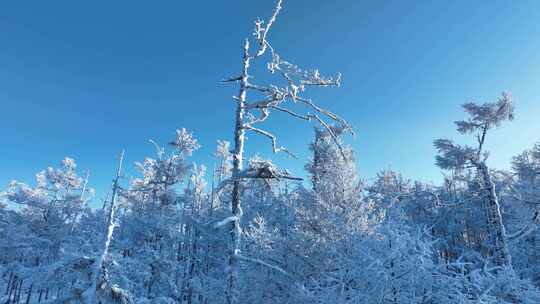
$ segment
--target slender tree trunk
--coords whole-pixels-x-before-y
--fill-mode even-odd
[[[22,279],[21,278],[19,285],[17,294],[15,299],[15,303],[19,303],[20,301],[21,294],[22,292],[22,288],[24,280]]]
[[[10,273],[6,289],[5,294],[5,295],[9,295],[7,294],[9,293],[13,278],[14,278],[13,272],[10,272]]]
[[[214,167],[212,173],[211,192],[210,201],[209,216],[212,217],[213,213],[214,205],[215,187],[215,174],[216,170]],[[220,182],[219,180],[218,183]]]
[[[14,276],[11,282],[11,286],[10,286],[8,294],[8,299],[7,303],[10,303],[15,290],[16,290],[17,283],[17,279],[16,276]]]
[[[29,304],[31,297],[33,288],[33,284],[31,284],[27,295],[26,302],[24,303]]]
[[[97,293],[96,295],[98,281],[100,280],[102,267],[103,267],[103,262],[108,254],[109,246],[112,239],[113,232],[114,228],[114,220],[115,204],[118,188],[118,184],[120,177],[121,173],[124,154],[123,150],[120,157],[117,173],[113,185],[111,200],[111,205],[109,210],[108,219],[108,224],[105,233],[105,237],[102,250],[96,261],[94,262],[95,264],[92,274],[90,287],[85,291],[83,295],[84,303],[92,304],[97,302]]]
[[[191,236],[192,241],[191,250],[191,255],[189,267],[189,279],[188,300],[188,304],[193,304],[193,298],[194,290],[192,282],[194,277],[195,277],[195,273],[197,269],[197,260],[196,256],[198,255],[198,240],[199,234],[196,226],[193,226]],[[197,215],[194,210],[192,213],[195,218]]]
[[[510,255],[506,239],[506,232],[501,213],[500,206],[496,192],[494,182],[493,182],[487,166],[483,161],[478,166],[478,170],[481,176],[484,190],[485,192],[485,197],[486,211],[488,223],[488,232],[492,242],[493,248],[493,254],[494,262],[499,266],[511,267],[511,255]]]
[[[394,259],[395,258],[391,257],[390,264],[391,289],[392,295],[392,300],[391,300],[393,304],[397,304],[397,296],[396,281],[395,279],[396,275]],[[392,241],[393,240],[389,239],[389,251],[392,252]]]
[[[238,293],[237,289],[238,273],[238,261],[236,256],[240,250],[240,244],[241,232],[240,219],[242,215],[240,193],[241,182],[239,178],[240,173],[243,167],[243,161],[245,134],[244,121],[245,109],[248,81],[248,72],[250,63],[249,48],[249,42],[246,38],[244,45],[242,74],[240,82],[240,88],[239,95],[237,99],[236,122],[235,122],[233,166],[232,176],[233,180],[233,187],[231,205],[232,213],[236,220],[232,221],[230,231],[232,245],[229,254],[229,281],[227,295],[227,304],[234,304],[238,302]]]
[[[184,261],[184,272],[182,282],[183,282],[182,287],[182,292],[183,296],[182,297],[186,299],[188,303],[191,303],[191,267],[194,256],[194,252],[192,252],[193,232],[193,228],[191,225],[186,228],[185,239],[185,247],[186,257]]]

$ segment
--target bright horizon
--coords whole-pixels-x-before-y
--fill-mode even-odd
[[[193,132],[203,147],[192,158],[211,169],[217,139],[232,141],[235,87],[219,84],[220,79],[237,74],[240,68],[242,40],[251,34],[254,15],[266,19],[273,1],[242,1],[236,6],[208,1],[186,4],[167,1],[148,6],[142,3],[97,1],[90,3],[67,2],[0,3],[0,39],[6,42],[0,50],[0,103],[4,112],[0,125],[4,155],[0,160],[0,184],[4,189],[13,178],[33,185],[35,173],[49,166],[56,166],[64,156],[74,157],[81,171],[90,170],[90,184],[102,197],[111,183],[120,149],[126,149],[127,174],[135,174],[132,163],[154,154],[148,139],[164,144],[174,136],[175,129],[183,127]],[[369,179],[381,170],[391,168],[408,178],[437,183],[441,180],[441,172],[434,164],[433,140],[442,137],[462,142],[466,138],[456,133],[453,121],[465,118],[460,104],[470,101],[494,101],[504,89],[511,92],[516,106],[516,119],[489,134],[486,148],[491,151],[489,163],[495,168],[508,169],[511,158],[540,140],[540,77],[540,43],[539,8],[534,1],[521,2],[519,7],[506,0],[484,4],[459,1],[450,3],[410,2],[382,3],[347,0],[320,3],[315,7],[310,0],[286,2],[286,8],[269,35],[274,47],[287,59],[306,68],[319,68],[323,74],[343,73],[342,87],[310,94],[322,105],[340,114],[353,125],[358,137],[346,139],[355,151],[360,177]],[[277,115],[266,125],[277,134],[280,142],[300,157],[297,161],[282,155],[272,155],[268,141],[250,136],[247,143],[248,155],[258,153],[274,160],[297,175],[304,175],[303,167],[309,156],[308,144],[313,137],[312,125]]]

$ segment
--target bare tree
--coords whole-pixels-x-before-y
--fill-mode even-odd
[[[113,232],[115,225],[114,218],[115,208],[116,208],[115,204],[119,188],[119,184],[118,183],[121,176],[121,173],[124,155],[124,151],[122,151],[120,157],[115,179],[113,180],[113,184],[111,202],[107,218],[107,225],[102,247],[99,255],[93,264],[93,266],[90,286],[83,295],[84,303],[97,303],[97,289],[102,287],[99,286],[102,279],[102,270],[104,261],[108,254],[110,243],[112,239]]]
[[[345,130],[351,131],[349,124],[337,115],[319,106],[312,100],[302,95],[308,87],[339,87],[341,75],[334,77],[323,77],[318,70],[302,70],[297,66],[281,58],[268,41],[268,34],[282,8],[282,0],[278,0],[269,21],[265,22],[259,19],[255,23],[254,37],[255,47],[251,50],[250,39],[244,40],[241,74],[224,80],[225,83],[238,83],[240,87],[238,95],[233,97],[236,103],[232,179],[233,184],[231,206],[232,211],[230,231],[232,245],[229,251],[229,265],[227,303],[237,303],[238,260],[242,258],[240,254],[240,243],[242,230],[240,224],[242,213],[240,197],[241,179],[246,178],[262,178],[254,175],[249,172],[243,172],[243,165],[245,138],[246,130],[270,139],[273,153],[284,152],[293,156],[285,147],[278,145],[276,136],[270,132],[256,126],[267,120],[273,111],[279,111],[301,120],[318,122],[326,129],[343,152],[337,138],[327,120],[339,125]],[[252,81],[253,77],[249,73],[251,65],[255,60],[262,59],[265,54],[270,56],[267,66],[268,71],[272,74],[278,75],[282,84],[257,84]],[[288,101],[306,106],[308,110],[304,113],[299,113],[286,106]],[[270,178],[289,178],[288,174],[273,174]],[[248,93],[252,93],[256,97],[248,101]],[[268,170],[260,170],[266,174]]]
[[[458,169],[471,168],[475,169],[478,175],[480,188],[483,193],[487,219],[487,229],[492,245],[492,252],[494,263],[499,266],[507,267],[511,267],[511,257],[508,249],[506,232],[494,183],[488,167],[486,163],[489,153],[485,151],[484,146],[488,130],[498,126],[504,121],[513,119],[513,105],[509,93],[503,93],[496,102],[486,103],[480,105],[473,103],[467,103],[463,105],[464,109],[470,116],[468,120],[456,121],[457,129],[461,134],[473,134],[477,142],[477,147],[471,147],[466,145],[462,146],[458,145],[447,139],[438,139],[433,143],[440,154],[436,158],[436,164],[443,169]]]

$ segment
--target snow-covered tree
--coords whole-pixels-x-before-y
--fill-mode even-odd
[[[189,163],[188,158],[199,146],[197,140],[186,129],[178,129],[174,140],[169,143],[170,150],[153,143],[156,149],[156,158],[147,157],[144,161],[135,164],[141,176],[131,179],[129,188],[120,190],[122,208],[119,223],[120,227],[113,237],[112,253],[115,263],[109,270],[112,284],[123,290],[130,290],[135,302],[146,301],[181,301],[192,288],[187,285],[187,273],[192,260],[199,252],[193,252],[191,248],[195,237],[190,219],[202,202],[193,199],[200,196],[199,186],[192,183],[198,179],[193,176],[203,172],[192,171],[194,167]]]
[[[493,282],[485,293],[492,295],[498,302],[521,303],[533,303],[538,297],[538,291],[526,280],[520,280],[514,270],[508,241],[509,237],[506,231],[500,200],[500,195],[494,174],[487,165],[488,152],[483,149],[488,131],[498,126],[504,121],[513,119],[513,106],[509,93],[503,93],[496,102],[485,103],[481,105],[473,103],[467,103],[462,106],[470,116],[467,120],[457,121],[458,131],[463,134],[474,134],[477,143],[475,147],[464,145],[458,145],[447,139],[439,139],[435,141],[435,146],[439,153],[436,159],[436,163],[440,168],[457,170],[472,169],[476,172],[475,180],[481,208],[484,212],[486,217],[485,228],[488,242],[486,246],[490,259],[483,262],[484,270],[489,267],[490,271],[484,271],[485,275],[493,275]],[[492,262],[494,267],[489,266]]]
[[[523,152],[513,158],[513,171],[515,176],[511,181],[510,188],[505,197],[505,205],[507,212],[507,221],[510,233],[511,249],[514,259],[514,263],[516,270],[521,276],[532,280],[536,286],[540,286],[539,266],[540,258],[539,254],[540,250],[540,230],[537,228],[539,220],[540,192],[540,145],[538,142],[534,147]]]
[[[22,300],[24,290],[27,302],[34,298],[42,300],[72,296],[73,287],[84,281],[89,261],[86,256],[93,253],[91,249],[92,240],[82,239],[78,232],[81,218],[87,211],[87,204],[93,190],[87,187],[87,181],[79,176],[76,171],[77,166],[73,159],[66,157],[59,168],[50,167],[36,174],[36,185],[32,186],[14,180],[2,195],[8,204],[15,205],[15,211],[6,212],[4,216],[10,223],[3,232],[1,256],[3,268],[9,273],[8,302],[17,303]]]
[[[318,70],[303,70],[282,58],[271,45],[268,41],[268,34],[282,8],[282,0],[278,0],[270,19],[265,23],[261,20],[255,21],[254,41],[256,46],[254,50],[250,48],[250,40],[246,39],[243,47],[242,66],[240,75],[226,79],[225,82],[239,83],[240,87],[238,95],[234,97],[236,105],[232,176],[233,184],[231,203],[232,220],[230,225],[231,243],[229,250],[229,284],[227,296],[227,303],[237,303],[239,295],[237,291],[238,271],[238,257],[240,253],[242,229],[240,225],[242,214],[241,199],[241,183],[244,157],[245,133],[250,132],[266,137],[271,141],[273,153],[282,152],[290,153],[287,149],[277,144],[277,137],[273,134],[256,126],[268,119],[272,112],[278,111],[302,120],[319,122],[335,139],[336,137],[332,130],[324,119],[329,119],[341,125],[343,129],[350,130],[348,124],[337,115],[319,106],[312,100],[303,96],[304,91],[309,87],[320,87],[339,86],[341,77],[323,77]],[[255,83],[250,72],[250,66],[269,52],[271,57],[267,64],[268,71],[279,76],[283,84],[267,84]],[[286,101],[304,104],[310,112],[306,114],[295,112],[287,107]],[[248,98],[248,92],[253,93],[253,97]]]
[[[463,105],[466,112],[470,115],[469,119],[455,122],[461,134],[473,134],[477,141],[477,146],[458,145],[447,139],[439,139],[435,141],[435,146],[439,153],[436,159],[437,165],[443,169],[455,169],[474,168],[477,173],[479,186],[482,190],[483,201],[487,219],[487,228],[491,243],[491,247],[494,263],[500,266],[511,267],[511,258],[506,239],[506,230],[504,224],[499,201],[492,176],[486,162],[489,154],[483,149],[488,131],[493,128],[499,126],[502,122],[513,119],[513,106],[509,93],[505,93],[495,102],[490,102],[479,105],[474,103],[467,103]]]

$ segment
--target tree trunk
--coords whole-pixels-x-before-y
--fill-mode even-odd
[[[394,304],[397,304],[397,295],[396,282],[395,278],[396,276],[394,259],[391,255],[390,266],[390,280],[392,296],[391,302]],[[393,240],[389,239],[389,252],[392,253],[392,241]]]
[[[9,293],[12,282],[12,281],[14,278],[13,272],[10,272],[10,273],[6,289],[5,294],[5,295],[9,295],[7,294]]]
[[[240,196],[240,192],[241,182],[239,178],[240,173],[243,167],[243,159],[245,135],[244,120],[245,109],[248,81],[248,72],[250,63],[249,48],[249,42],[246,38],[244,45],[242,74],[240,84],[240,92],[237,100],[237,104],[234,141],[235,145],[233,159],[233,169],[232,173],[233,183],[233,187],[231,204],[232,214],[237,219],[231,222],[231,228],[230,232],[232,245],[229,251],[229,284],[227,294],[227,303],[231,304],[238,303],[237,299],[238,293],[237,289],[238,263],[236,255],[240,252],[240,242],[241,234],[240,219],[242,215]]]
[[[487,165],[483,162],[478,165],[478,170],[481,176],[485,195],[486,212],[488,223],[488,231],[493,247],[493,258],[496,265],[506,267],[511,267],[511,256],[507,245],[506,236],[506,232],[501,213],[500,206],[496,192],[494,182],[493,182]]]
[[[16,289],[17,284],[17,280],[16,276],[14,276],[11,282],[11,287],[10,285],[8,295],[7,300],[8,298],[7,303],[10,303],[11,301],[12,296],[14,293]]]
[[[20,301],[22,290],[22,288],[24,280],[22,279],[21,279],[19,284],[18,291],[16,295],[16,297],[14,303],[19,303]]]
[[[27,295],[26,302],[24,303],[29,304],[30,302],[30,301],[32,293],[33,288],[33,284],[31,284]]]
[[[103,266],[103,262],[108,254],[109,246],[112,239],[113,232],[114,228],[114,220],[115,204],[118,188],[118,183],[122,169],[122,165],[124,154],[123,150],[120,157],[117,173],[114,181],[111,200],[111,205],[109,210],[108,219],[108,224],[105,233],[105,237],[103,241],[103,247],[100,254],[94,263],[94,268],[92,272],[91,282],[90,286],[83,294],[83,302],[90,304],[96,303],[97,297],[96,291],[98,282],[101,276],[101,270]]]

